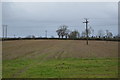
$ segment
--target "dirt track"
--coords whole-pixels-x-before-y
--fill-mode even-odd
[[[80,40],[18,40],[14,41],[4,41],[3,44],[3,59],[8,59],[25,58],[36,58],[43,57],[44,55],[44,59],[60,58],[71,57],[81,58],[94,57],[117,57],[118,55],[118,42],[113,42],[107,41],[109,42],[103,41],[89,41],[89,45],[86,45],[86,41]]]

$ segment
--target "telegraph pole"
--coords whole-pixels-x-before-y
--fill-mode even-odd
[[[88,36],[89,38],[88,33],[88,23],[89,23],[87,18],[85,18],[85,22],[82,22],[86,24],[86,36],[87,40],[86,43],[88,46]]]

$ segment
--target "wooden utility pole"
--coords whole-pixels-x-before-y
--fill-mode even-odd
[[[86,24],[86,36],[87,40],[86,43],[88,46],[88,36],[89,38],[88,33],[88,23],[89,23],[87,18],[85,18],[85,22],[82,22]]]

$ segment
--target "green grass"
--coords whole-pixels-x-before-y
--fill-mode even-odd
[[[41,59],[23,59],[7,60],[3,60],[3,78],[13,78],[11,77],[20,78],[117,78],[118,74],[118,59],[116,58],[66,58],[64,59],[54,59],[41,61]]]

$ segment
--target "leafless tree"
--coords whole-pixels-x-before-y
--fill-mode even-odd
[[[92,35],[92,32],[94,32],[92,28],[91,27],[87,29],[88,33],[88,35],[89,37],[91,33]],[[87,35],[86,29],[85,31],[84,31],[81,33],[82,37],[86,37]]]
[[[74,31],[73,31],[69,34],[69,38],[70,38],[74,39],[79,38],[80,35],[78,31],[76,30]]]
[[[98,33],[98,37],[101,38],[105,35],[104,31],[103,30],[99,30]]]
[[[81,35],[82,37],[86,37],[86,31],[82,31]]]
[[[61,36],[63,39],[64,35],[67,39],[69,33],[68,26],[64,25],[63,25],[59,27],[58,30],[56,30],[57,33],[60,39]]]
[[[26,36],[26,38],[35,38],[35,36],[33,35],[30,35]]]
[[[106,30],[106,37],[108,38],[112,38],[113,35],[111,31],[110,33],[109,30]]]
[[[91,26],[89,29],[90,35],[91,33],[93,37],[94,35],[94,30]]]

